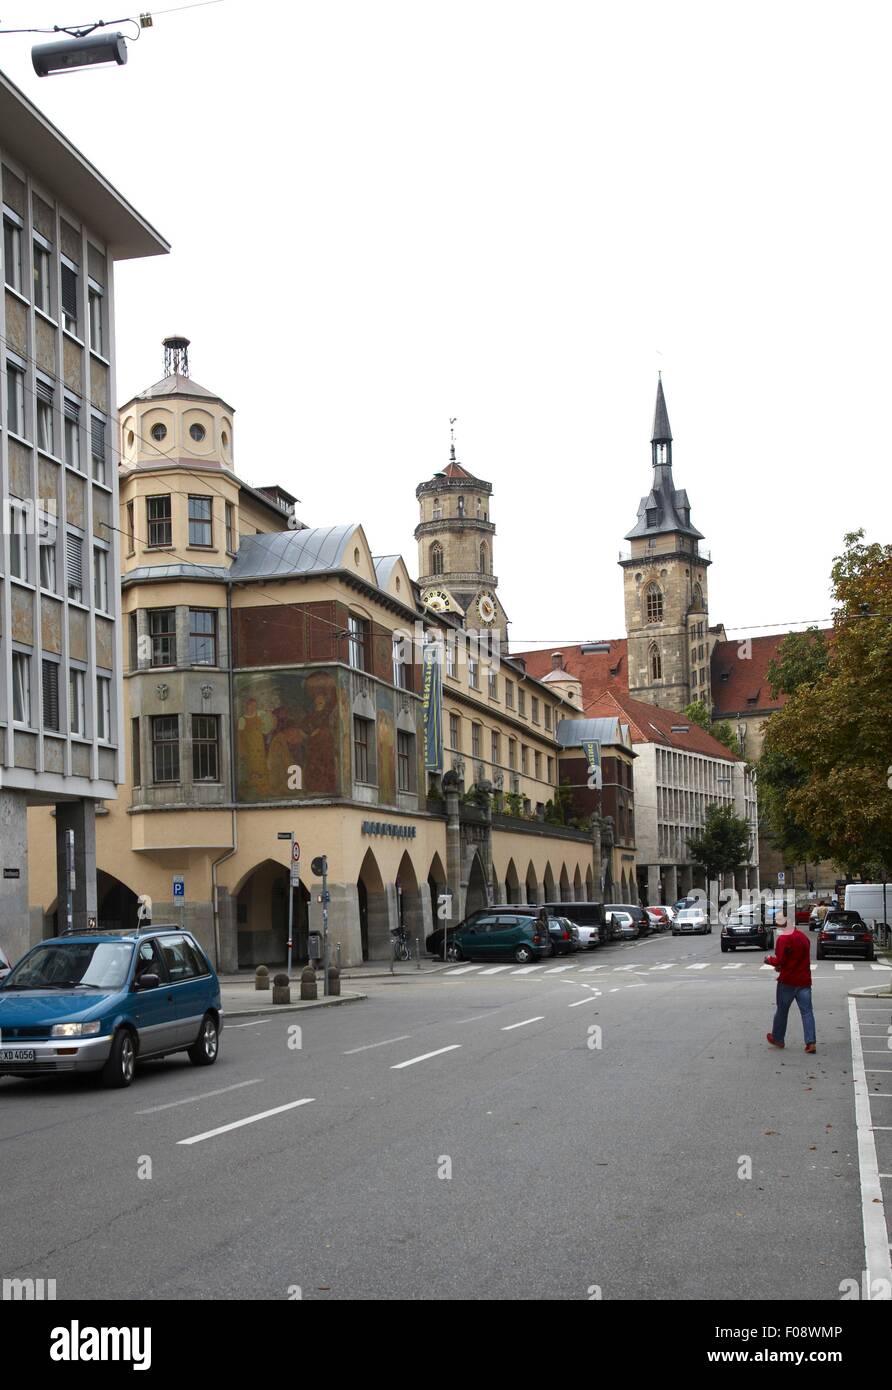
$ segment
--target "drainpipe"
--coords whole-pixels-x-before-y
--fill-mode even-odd
[[[232,588],[231,581],[227,578],[227,678],[230,727],[230,786],[231,808],[231,847],[212,863],[212,900],[216,957],[216,969],[220,969],[221,946],[217,875],[217,867],[237,853],[238,846],[236,805],[235,754],[236,734],[234,722],[234,704],[232,678],[232,606],[231,602]]]

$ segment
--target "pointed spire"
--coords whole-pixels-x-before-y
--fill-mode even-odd
[[[672,441],[672,437],[664,393],[660,373],[658,373],[658,384],[651,444],[662,443],[668,443]]]

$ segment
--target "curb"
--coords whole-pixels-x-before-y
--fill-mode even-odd
[[[314,1001],[300,1001],[286,1005],[262,1004],[253,1008],[245,1009],[224,1009],[224,1028],[229,1019],[252,1017],[258,1014],[270,1014],[295,1012],[355,1003],[365,1000],[369,997],[361,993],[348,993],[338,996],[330,996]]]

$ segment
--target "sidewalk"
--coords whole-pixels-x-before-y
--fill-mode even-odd
[[[338,996],[323,997],[321,978],[318,984],[319,999],[312,1001],[301,1001],[299,980],[291,982],[291,1003],[287,1005],[272,1005],[272,989],[255,991],[253,974],[249,977],[221,977],[222,1004],[226,1023],[234,1018],[245,1017],[261,1014],[287,1013],[338,1006],[365,1000],[368,996],[359,992],[345,990]]]
[[[341,973],[341,981],[395,976],[413,977],[443,969],[443,962],[425,956],[418,964],[415,960],[393,962],[391,971],[391,964],[387,959],[364,962],[360,965],[345,966]],[[254,968],[219,976],[222,985],[249,985],[253,991],[255,974]],[[291,973],[292,991],[299,990],[300,975],[303,965],[293,964]],[[284,966],[270,967],[270,982],[277,973],[285,973]],[[321,969],[317,974],[317,978],[321,983]]]

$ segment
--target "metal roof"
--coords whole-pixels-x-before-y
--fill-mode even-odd
[[[176,563],[141,566],[122,574],[122,583],[126,585],[133,582],[162,581],[183,579],[190,580],[207,580],[226,582],[230,572],[226,566],[185,563]]]
[[[136,395],[131,400],[145,400],[175,398],[205,400],[218,401],[234,414],[234,409],[217,393],[202,386],[191,378],[176,373],[159,381]]]
[[[662,385],[661,377],[658,377],[658,383],[651,443],[664,442],[671,442],[672,438],[664,392]]]
[[[373,558],[378,585],[383,589],[387,588],[394,570],[401,560],[401,556],[396,554]]]
[[[603,745],[629,744],[630,740],[623,737],[623,725],[617,717],[607,716],[590,719],[563,719],[557,722],[556,738],[562,748],[579,747],[583,741],[597,741]]]
[[[283,578],[291,574],[310,573],[322,573],[343,568],[345,552],[349,541],[358,529],[358,522],[342,526],[309,528],[255,536],[241,536],[238,554],[229,571],[229,576],[233,582],[257,578]]]
[[[105,240],[113,260],[122,260],[168,253],[171,246],[84,156],[69,139],[0,71],[0,124],[5,149],[16,158],[90,229]]]

